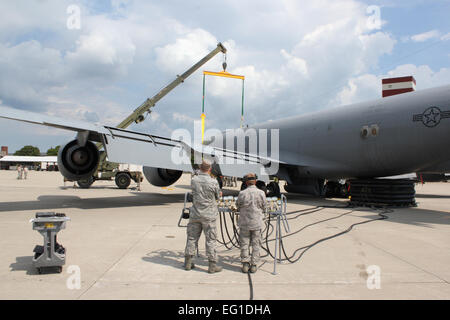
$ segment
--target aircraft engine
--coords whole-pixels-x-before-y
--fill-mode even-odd
[[[163,187],[171,185],[177,181],[181,176],[183,172],[182,171],[167,169],[157,168],[151,167],[147,167],[143,166],[143,172],[145,177],[152,185],[156,186]]]
[[[99,153],[97,148],[94,143],[87,141],[85,146],[80,146],[76,138],[60,148],[57,159],[59,170],[63,176],[70,180],[76,181],[92,177],[92,176],[97,168],[99,161]]]

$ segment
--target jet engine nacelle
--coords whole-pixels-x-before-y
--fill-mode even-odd
[[[97,168],[99,161],[99,153],[97,148],[94,143],[87,141],[84,147],[78,144],[78,140],[73,140],[60,148],[57,159],[59,170],[63,176],[70,180],[76,181],[92,177],[92,176]]]
[[[165,187],[171,185],[177,181],[181,176],[183,172],[182,171],[167,169],[157,168],[151,167],[147,167],[143,166],[143,172],[145,177],[152,185],[161,187]]]

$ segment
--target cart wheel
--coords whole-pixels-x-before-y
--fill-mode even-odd
[[[58,268],[58,273],[61,273],[63,269],[62,265],[61,267],[60,265]]]
[[[127,189],[131,182],[131,178],[129,174],[125,173],[120,173],[116,175],[115,180],[116,185],[120,188],[118,189]]]
[[[37,268],[38,274],[42,274],[42,269],[41,268]]]

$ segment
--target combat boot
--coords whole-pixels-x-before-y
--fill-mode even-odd
[[[244,264],[243,262],[242,271],[244,273],[248,273],[250,267],[249,263],[245,262]]]
[[[185,270],[189,271],[190,270],[195,267],[194,263],[192,261],[193,256],[192,256],[188,255],[190,256],[185,256],[185,262],[184,264]]]
[[[220,272],[222,271],[222,267],[217,266],[216,263],[217,262],[209,262],[208,274],[209,273],[213,273]]]
[[[251,274],[252,273],[255,273],[257,270],[257,266],[256,265],[252,265],[250,269]]]

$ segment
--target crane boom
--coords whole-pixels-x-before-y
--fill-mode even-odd
[[[155,104],[176,87],[208,61],[214,57],[217,53],[221,52],[226,53],[226,48],[220,43],[218,43],[217,47],[185,72],[181,76],[177,75],[176,79],[174,80],[152,97],[148,99],[137,108],[125,119],[116,127],[119,128],[124,129],[129,126],[134,122],[138,123],[144,120],[143,114],[149,111]]]
[[[152,97],[147,99],[126,118],[122,122],[117,125],[117,128],[124,129],[130,126],[133,122],[138,123],[144,121],[144,114],[147,112],[151,112],[150,109],[159,101],[171,91],[175,88],[203,65],[214,57],[217,53],[221,52],[225,54],[228,50],[221,43],[217,43],[217,47],[181,75],[177,75],[176,79],[171,82]],[[101,152],[99,160],[99,164],[97,170],[92,178],[85,181],[78,181],[78,185],[88,188],[95,180],[104,179],[109,179],[114,177],[119,166],[117,163],[108,162],[106,159],[106,152]],[[136,180],[135,173],[131,172],[131,178]],[[101,149],[102,147],[102,143],[98,143],[96,148]]]

